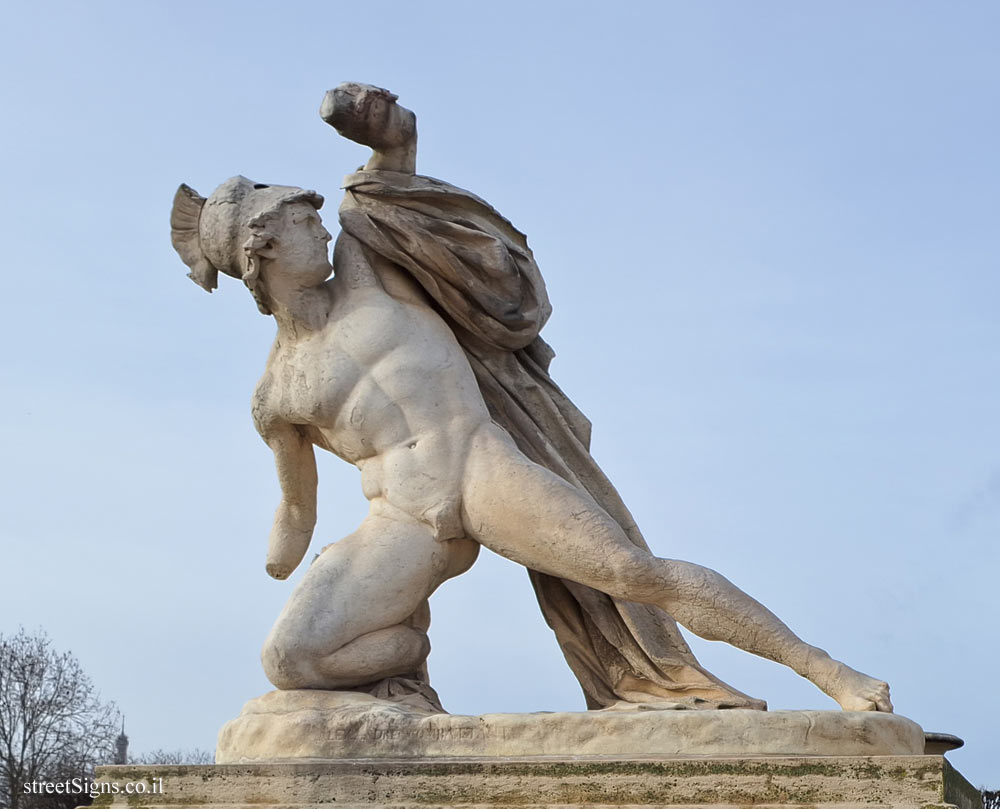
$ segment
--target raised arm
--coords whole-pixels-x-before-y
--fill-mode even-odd
[[[415,170],[417,137],[415,113],[396,104],[397,96],[387,90],[370,85],[351,83],[344,83],[327,92],[320,109],[320,116],[344,137],[372,148],[373,154],[364,168],[368,170],[378,169],[413,174]]]
[[[267,573],[274,578],[281,580],[288,578],[301,562],[309,547],[316,521],[317,472],[312,444],[296,426],[280,420],[262,420],[255,409],[255,423],[259,433],[274,453],[277,473],[282,494],[282,498],[277,509],[270,535],[266,566]]]

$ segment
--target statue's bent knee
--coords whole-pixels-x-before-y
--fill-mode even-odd
[[[430,641],[425,631],[404,625],[397,625],[362,635],[339,648],[328,652],[304,652],[300,644],[286,644],[279,635],[271,634],[262,651],[262,662],[265,673],[271,683],[280,690],[309,688],[332,689],[365,685],[388,677],[415,672],[422,666],[430,651]]]
[[[290,653],[290,649],[272,632],[262,649],[261,658],[264,671],[269,681],[277,688],[281,690],[288,690],[306,687],[301,669],[302,657]]]

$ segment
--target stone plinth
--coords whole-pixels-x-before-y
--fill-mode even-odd
[[[919,725],[899,715],[872,712],[716,710],[630,710],[465,716],[434,713],[377,699],[366,694],[313,691],[275,691],[248,702],[239,717],[226,724],[220,732],[216,760],[220,764],[312,759],[398,759],[443,757],[548,757],[609,756],[627,758],[687,756],[858,756],[923,755],[925,735]]]
[[[790,807],[927,809],[931,807],[982,808],[978,793],[940,756],[858,757],[678,758],[631,760],[580,758],[573,760],[439,760],[307,762],[239,765],[98,768],[99,782],[119,784],[122,793],[98,797],[94,806],[126,809],[244,809],[255,806],[313,809],[376,807],[427,809],[434,807],[563,807],[608,806],[690,807]],[[162,795],[128,796],[123,793],[126,783],[162,779]]]

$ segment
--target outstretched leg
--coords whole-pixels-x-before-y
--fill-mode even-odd
[[[469,535],[497,553],[535,570],[579,582],[618,598],[660,606],[697,635],[710,640],[720,640],[788,666],[830,695],[846,710],[892,710],[886,684],[854,670],[800,639],[774,614],[713,570],[683,561],[661,559],[632,544],[620,527],[590,496],[523,456],[506,433],[492,424],[473,439],[463,485],[464,518]]]
[[[311,688],[333,689],[357,686],[417,671],[429,654],[427,597],[446,579],[464,571],[474,560],[478,545],[470,540],[435,541],[428,529],[411,517],[374,503],[372,512],[355,533],[327,547],[305,573],[276,622],[263,648],[262,660],[267,678],[279,689]]]

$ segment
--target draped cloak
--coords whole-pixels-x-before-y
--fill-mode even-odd
[[[372,251],[402,268],[424,289],[466,353],[492,418],[504,428],[527,457],[584,490],[618,523],[631,542],[648,551],[648,547],[625,504],[589,452],[590,423],[551,379],[547,370],[554,353],[538,334],[551,312],[544,283],[525,236],[486,202],[466,191],[432,178],[379,170],[360,171],[345,178],[345,196],[339,212],[342,229]],[[657,607],[618,599],[578,583],[530,570],[529,575],[546,622],[554,632],[568,664],[581,685],[589,709],[624,707],[628,703],[654,703],[663,708],[766,708],[766,704],[731,688],[699,665],[671,616]]]

